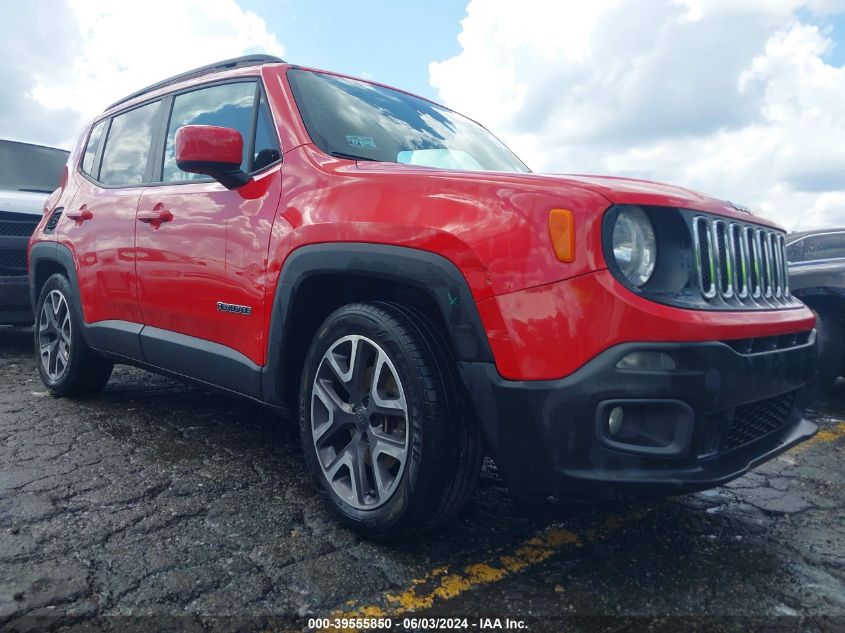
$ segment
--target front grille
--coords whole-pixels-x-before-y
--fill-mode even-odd
[[[22,219],[12,219],[0,218],[0,236],[28,237],[32,235],[40,220],[40,218],[27,217]]]
[[[722,453],[732,450],[759,439],[782,428],[788,422],[793,410],[797,392],[793,391],[764,400],[740,406],[736,408],[721,446]]]
[[[0,276],[18,276],[27,274],[27,256],[26,249],[0,249]]]
[[[707,302],[720,302],[739,307],[764,307],[777,308],[796,304],[789,292],[784,237],[781,232],[753,225],[698,215],[692,219],[694,253],[698,290]]]

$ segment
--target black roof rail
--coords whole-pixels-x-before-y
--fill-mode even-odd
[[[262,54],[253,54],[225,60],[190,70],[153,84],[135,92],[117,101],[105,109],[110,110],[116,106],[154,90],[191,78],[198,77],[215,72],[236,68],[260,65],[271,63],[284,63],[283,59],[274,56]]]

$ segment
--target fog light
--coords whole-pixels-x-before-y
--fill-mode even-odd
[[[608,417],[608,430],[611,435],[615,436],[619,434],[622,429],[624,418],[624,413],[622,407],[617,406],[612,409]]]
[[[616,367],[620,369],[637,370],[672,370],[676,369],[676,364],[673,358],[668,354],[663,352],[647,351],[631,352],[618,361]]]

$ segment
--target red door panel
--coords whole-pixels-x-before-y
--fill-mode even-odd
[[[215,304],[225,285],[225,241],[227,220],[233,209],[220,199],[229,193],[218,183],[194,183],[147,188],[140,198],[135,226],[135,243],[137,254],[138,297],[144,324],[204,339],[216,341],[223,337],[215,316]],[[160,216],[164,212],[171,214],[168,221],[148,221],[148,216]]]
[[[81,303],[85,321],[91,323],[106,320],[122,320],[138,323],[142,321],[138,303],[135,281],[135,259],[134,244],[135,218],[140,192],[139,188],[111,189],[102,188],[83,178],[79,178],[81,184],[71,203],[65,210],[59,241],[70,248],[76,260]]]
[[[262,322],[266,261],[271,227],[280,196],[280,180],[278,167],[262,175],[255,182],[236,190],[228,190],[218,183],[190,183],[152,187],[145,190],[139,202],[136,229],[138,296],[144,324],[225,345],[245,355],[258,365],[264,362]],[[218,302],[249,307],[253,313],[224,312],[218,309]]]

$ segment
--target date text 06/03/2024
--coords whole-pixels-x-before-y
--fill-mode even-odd
[[[309,630],[329,631],[334,630],[389,630],[400,625],[403,630],[473,630],[483,631],[502,630],[523,630],[529,628],[524,619],[518,619],[491,617],[482,617],[475,619],[455,617],[407,617],[399,621],[389,617],[365,618],[344,618],[312,618],[308,620],[307,625]]]

